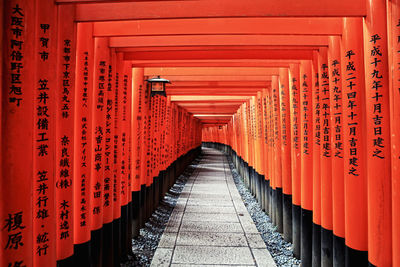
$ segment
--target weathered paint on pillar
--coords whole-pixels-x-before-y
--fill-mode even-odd
[[[367,2],[367,15],[364,20],[364,46],[365,64],[366,70],[365,74],[366,110],[366,130],[368,194],[368,258],[370,263],[376,266],[392,266],[392,231],[391,192],[391,173],[390,120],[388,55],[387,23],[386,0],[372,0]]]

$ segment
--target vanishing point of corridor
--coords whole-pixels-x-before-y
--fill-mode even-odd
[[[196,170],[188,180],[181,194],[161,239],[152,262],[152,266],[185,266],[189,265],[198,266],[276,266],[244,204],[233,181],[231,172],[225,155],[215,149],[203,148],[203,156]]]

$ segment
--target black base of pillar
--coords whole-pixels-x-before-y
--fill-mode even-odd
[[[271,192],[270,198],[272,203],[271,204],[271,209],[270,216],[273,224],[276,225],[276,193],[275,189],[271,187],[271,189],[270,194]]]
[[[311,267],[312,265],[312,236],[313,232],[312,215],[312,211],[301,208],[301,266],[304,267]]]
[[[321,266],[324,267],[332,267],[333,265],[333,232],[332,230],[328,230],[323,227],[321,227]]]
[[[346,245],[345,250],[345,266],[347,267],[351,267],[355,266],[360,267],[365,267],[369,266],[368,257],[368,252],[366,251],[362,251],[356,250],[351,248]]]
[[[293,204],[292,207],[292,231],[293,249],[293,253],[296,258],[299,259],[301,258],[301,207],[298,205]]]
[[[288,242],[292,242],[292,195],[283,194],[283,232],[284,240]]]
[[[265,183],[265,187],[266,203],[265,212],[270,216],[271,216],[271,212],[270,214],[271,208],[271,195],[270,180],[266,180]]]
[[[114,266],[113,239],[113,226],[112,222],[103,225],[103,246],[104,244],[103,251],[106,253],[103,253],[103,267],[110,267]]]
[[[91,231],[91,243],[90,241],[91,247],[90,249],[91,253],[91,258],[92,266],[95,267],[102,267],[103,251],[103,230],[101,227],[100,229],[93,231]]]
[[[312,266],[315,267],[320,267],[321,265],[321,226],[317,224],[313,223],[312,236]]]
[[[133,191],[132,194],[132,237],[135,238],[139,236],[140,224],[140,206],[141,192],[139,191]]]
[[[139,221],[139,228],[143,228],[145,224],[146,208],[146,185],[141,185],[140,196],[140,204]]]
[[[128,237],[128,205],[124,205],[126,206],[121,206],[121,259],[123,262],[127,260],[128,260],[128,256],[127,256],[129,252],[128,241],[128,239],[130,243],[132,238]]]
[[[283,195],[282,188],[278,188],[278,186],[275,191],[276,195],[276,220],[277,230],[279,233],[283,233]]]
[[[345,265],[345,239],[341,237],[334,235],[333,236],[333,266],[336,267],[341,267]]]
[[[112,221],[113,229],[113,240],[114,262],[114,266],[119,266],[121,261],[121,220],[119,217],[118,219],[114,219],[113,223]]]
[[[73,254],[72,256],[69,257],[62,260],[58,260],[57,263],[57,267],[65,267],[74,266],[75,259]]]
[[[91,261],[90,254],[91,256],[90,245],[90,241],[83,243],[74,245],[74,262],[73,266],[76,267],[91,267]]]

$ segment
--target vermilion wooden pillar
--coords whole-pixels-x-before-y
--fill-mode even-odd
[[[81,23],[77,25],[77,38],[75,80],[75,109],[74,122],[75,126],[74,131],[74,149],[73,166],[75,166],[73,170],[74,176],[73,184],[74,192],[74,228],[74,255],[75,259],[84,265],[90,264],[90,232],[91,228],[90,183],[90,178],[92,147],[92,114],[91,109],[93,101],[93,40],[92,36],[93,26],[91,23]]]
[[[111,266],[114,262],[114,255],[113,244],[114,240],[113,225],[114,214],[113,211],[114,205],[113,200],[114,184],[113,182],[114,170],[113,166],[114,144],[113,140],[115,132],[114,117],[114,111],[115,85],[116,61],[116,56],[115,49],[110,49],[110,54],[106,72],[107,74],[107,83],[105,95],[105,108],[104,149],[104,173],[103,184],[104,182],[103,191],[104,204],[103,223],[103,232],[104,250],[108,252],[103,254],[103,264],[106,266]]]
[[[346,261],[344,266],[365,266],[368,264],[367,255],[368,243],[367,230],[367,191],[366,168],[365,112],[364,111],[365,104],[363,47],[361,35],[362,35],[362,20],[359,18],[344,18],[343,23],[342,48],[341,58],[342,66],[342,71],[343,119],[343,126],[349,130],[343,132],[344,148],[344,155],[345,225]]]
[[[131,232],[132,222],[131,205],[129,204],[131,201],[131,189],[129,161],[130,154],[129,150],[130,130],[130,117],[131,119],[130,111],[132,91],[131,88],[131,67],[129,62],[123,61],[123,63],[119,65],[122,79],[122,87],[120,87],[121,92],[118,97],[120,103],[121,121],[121,133],[120,131],[121,139],[120,160],[121,190],[121,229],[122,247],[121,252],[123,257],[125,257],[131,252]]]
[[[300,64],[300,116],[301,120],[300,129],[300,149],[301,153],[300,157],[301,165],[301,228],[301,257],[302,265],[307,266],[312,266],[312,210],[313,202],[312,198],[313,194],[313,154],[313,135],[312,92],[312,83],[311,60],[302,60]]]
[[[57,51],[57,70],[56,111],[55,109],[57,128],[56,126],[55,144],[56,148],[55,155],[55,172],[56,198],[55,205],[57,209],[57,216],[56,231],[58,243],[57,250],[57,258],[59,266],[68,266],[72,264],[74,251],[74,233],[75,209],[79,209],[79,204],[74,203],[73,191],[74,177],[74,159],[77,155],[74,152],[74,128],[76,127],[74,122],[75,96],[75,78],[76,56],[76,24],[74,23],[75,9],[71,6],[58,6],[57,23],[58,42]],[[50,10],[43,15],[48,17]],[[39,7],[42,9],[43,5]]]
[[[141,145],[143,136],[141,131],[142,125],[142,113],[143,105],[142,101],[144,95],[143,88],[143,68],[132,68],[132,94],[133,92],[132,100],[132,122],[131,128],[132,136],[131,134],[132,150],[131,154],[132,158],[131,164],[132,178],[132,190],[133,212],[133,236],[135,237],[139,235],[139,220],[141,203],[140,202],[141,186],[143,182],[140,175],[141,157],[141,151],[142,147]]]
[[[391,121],[390,125],[391,129],[392,165],[392,246],[393,266],[400,266],[400,254],[395,252],[400,251],[400,213],[398,212],[400,209],[400,125],[398,122],[400,119],[400,112],[398,103],[400,102],[400,53],[396,52],[400,50],[400,42],[398,41],[400,37],[400,2],[397,0],[393,0],[389,6],[391,9],[391,25],[389,25],[389,33],[391,33],[391,41],[389,44],[390,49],[388,54],[391,55],[391,65],[392,71],[390,93],[390,111]]]
[[[369,263],[375,266],[392,266],[392,237],[391,186],[391,173],[390,120],[388,55],[387,22],[386,1],[382,0],[367,1],[367,15],[364,21],[364,50],[366,71],[365,75],[366,97],[366,106],[367,152],[368,202],[368,255]]]
[[[342,80],[340,58],[341,49],[340,46],[340,36],[330,36],[329,39],[328,60],[330,101],[331,126],[330,124],[331,132],[332,168],[332,197],[333,243],[333,265],[338,267],[345,265],[345,238],[344,209],[344,185],[343,154],[343,127],[342,123],[343,119],[342,114]]]
[[[268,213],[269,206],[271,201],[269,196],[270,188],[270,183],[269,160],[269,130],[268,117],[267,94],[267,89],[264,88],[262,91],[263,113],[263,133],[264,139],[263,143],[264,155],[264,159],[263,161],[265,173],[265,199],[264,210]],[[237,142],[240,142],[239,144],[240,150],[240,154],[238,155],[242,155],[241,146],[240,147],[241,140],[241,135],[238,135],[237,140]],[[239,123],[241,123],[240,119],[239,118]]]
[[[2,225],[1,236],[0,265],[5,266],[22,265],[33,266],[33,251],[34,247],[33,232],[33,217],[32,208],[36,202],[32,200],[33,190],[33,182],[38,179],[37,174],[33,174],[33,156],[37,149],[33,144],[35,123],[33,117],[34,103],[37,93],[37,80],[35,83],[33,75],[35,67],[34,56],[31,52],[34,48],[32,44],[36,43],[37,39],[34,35],[36,29],[35,24],[35,2],[28,0],[10,1],[4,1],[4,20],[2,46],[2,60],[3,65],[2,80],[1,117],[1,156],[0,201],[0,220]],[[10,17],[15,17],[14,21]]]
[[[291,125],[292,149],[291,153],[292,157],[291,172],[292,170],[292,220],[293,248],[295,257],[300,258],[300,240],[301,218],[301,164],[300,155],[301,151],[300,140],[300,128],[301,124],[300,111],[300,81],[299,64],[290,64],[290,78],[289,82],[290,88],[290,103]]]
[[[104,204],[104,200],[103,196],[104,192],[105,150],[105,134],[106,104],[107,98],[106,94],[107,86],[109,55],[108,42],[108,38],[94,38],[94,56],[93,99],[92,114],[93,118],[92,123],[92,154],[91,161],[92,161],[90,182],[91,204],[90,213],[92,217],[91,230],[91,242],[92,264],[98,266],[102,266],[103,250],[103,226]]]
[[[319,49],[319,55],[318,59],[319,65],[319,80],[320,92],[321,110],[320,114],[321,136],[321,148],[320,152],[321,158],[321,228],[321,266],[332,266],[333,262],[333,237],[332,206],[332,159],[331,136],[331,130],[330,128],[331,122],[329,88],[329,78],[330,76],[328,67],[327,48],[325,47]]]
[[[69,235],[69,229],[65,230],[65,235],[61,237],[60,222],[65,219],[67,227],[72,218],[68,215],[73,203],[67,203],[62,211],[59,206],[63,202],[57,202],[55,184],[59,193],[61,189],[60,179],[65,178],[66,182],[64,189],[68,190],[72,180],[67,170],[68,177],[59,177],[61,173],[54,173],[58,170],[55,166],[54,159],[56,148],[61,143],[55,137],[57,116],[55,112],[56,104],[56,70],[55,66],[57,61],[57,33],[56,9],[55,4],[39,0],[35,4],[35,8],[31,12],[35,12],[35,40],[33,46],[35,64],[32,70],[35,74],[31,85],[34,93],[34,106],[32,111],[34,115],[33,128],[33,182],[33,227],[33,251],[34,259],[33,266],[54,266],[57,259],[62,259],[72,255],[72,239]],[[12,81],[18,81],[19,75],[13,75]],[[66,253],[63,255],[60,249],[64,247]]]
[[[320,118],[321,108],[320,93],[319,78],[318,55],[318,51],[313,51],[312,70],[312,91],[313,113],[313,176],[313,206],[312,211],[313,211],[312,256],[312,266],[317,267],[321,266],[321,186],[320,163],[321,137],[321,122]]]
[[[287,68],[279,68],[279,89],[280,107],[281,139],[281,145],[282,155],[281,159],[282,165],[282,181],[283,197],[282,201],[283,205],[283,234],[286,241],[290,242],[292,237],[292,213],[291,209],[292,203],[292,183],[291,168],[288,167],[291,166],[291,148],[290,113],[290,103],[289,80],[289,73]]]
[[[279,76],[273,76],[271,85],[272,89],[273,106],[273,110],[274,118],[273,116],[274,139],[274,158],[275,168],[274,166],[275,174],[276,188],[275,193],[276,203],[275,201],[276,209],[276,220],[277,230],[282,233],[283,231],[283,207],[282,176],[282,166],[281,155],[282,151],[281,146],[281,135],[280,137],[281,128],[279,90]]]
[[[121,165],[120,163],[121,159],[120,155],[121,145],[121,108],[120,94],[122,94],[123,80],[123,75],[121,66],[123,63],[123,54],[118,52],[116,54],[115,72],[114,85],[114,93],[113,106],[114,108],[112,113],[114,122],[113,125],[114,130],[113,141],[113,165],[112,163],[113,169],[113,233],[114,265],[119,265],[121,258],[121,245],[122,241],[121,234],[121,176],[120,171]]]

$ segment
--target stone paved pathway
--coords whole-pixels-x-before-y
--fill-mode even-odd
[[[249,214],[241,199],[233,180],[226,157],[219,151],[208,148],[203,148],[204,156],[197,169],[189,179],[179,198],[155,253],[151,266],[272,266],[276,266]]]

